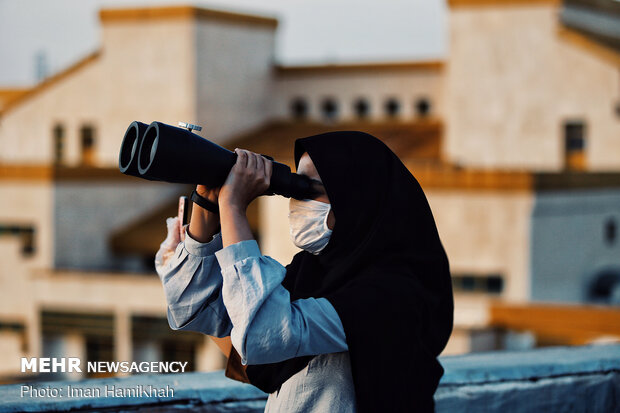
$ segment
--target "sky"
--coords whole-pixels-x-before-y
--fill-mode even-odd
[[[220,0],[208,1],[172,0],[0,0],[0,87],[29,87],[37,82],[37,59],[44,64],[46,75],[52,75],[99,48],[100,42],[100,29],[97,12],[100,8],[157,5],[190,4],[218,9],[278,17],[279,23],[276,40],[276,58],[280,64],[307,64],[430,59],[442,57],[446,55],[446,0],[262,0]]]

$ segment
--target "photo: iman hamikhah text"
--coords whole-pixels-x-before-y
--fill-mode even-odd
[[[151,385],[137,385],[126,387],[122,387],[114,385],[106,385],[99,387],[75,387],[71,385],[64,387],[53,387],[49,386],[43,387],[35,387],[31,385],[21,385],[21,397],[69,398],[88,398],[113,397],[132,398],[143,397],[174,398],[174,389],[168,385],[164,387],[158,387]]]

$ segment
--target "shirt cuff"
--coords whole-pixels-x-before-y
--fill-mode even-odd
[[[237,262],[250,257],[260,257],[261,253],[256,240],[252,239],[253,240],[244,240],[228,246],[214,253],[221,268],[225,268],[233,265]]]
[[[186,228],[184,245],[189,254],[197,256],[205,257],[214,254],[218,250],[222,248],[221,232],[214,235],[211,241],[204,243],[202,243],[192,238]]]

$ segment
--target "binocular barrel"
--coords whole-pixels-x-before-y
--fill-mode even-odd
[[[141,141],[148,126],[142,122],[134,121],[129,126],[125,133],[121,146],[121,150],[119,156],[119,168],[122,173],[140,177],[137,167],[137,163],[136,161],[140,146]]]
[[[149,125],[136,121],[129,125],[121,145],[119,156],[119,168],[122,173],[150,180],[189,184],[201,184],[211,188],[219,187],[224,183],[237,158],[236,154],[185,129],[168,125],[160,122],[153,122]],[[312,181],[306,176],[294,174],[287,165],[274,161],[270,185],[265,195],[277,194],[298,199],[312,198],[316,193],[312,186]]]

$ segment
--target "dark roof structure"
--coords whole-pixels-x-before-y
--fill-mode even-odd
[[[424,119],[416,121],[358,121],[340,122],[336,124],[307,121],[293,121],[281,120],[269,122],[252,131],[238,136],[225,145],[228,149],[241,148],[273,157],[275,160],[286,164],[293,168],[293,150],[295,139],[336,130],[361,130],[379,138],[402,159],[424,161],[435,163],[441,163],[441,141],[443,126],[441,120],[431,119]]]

